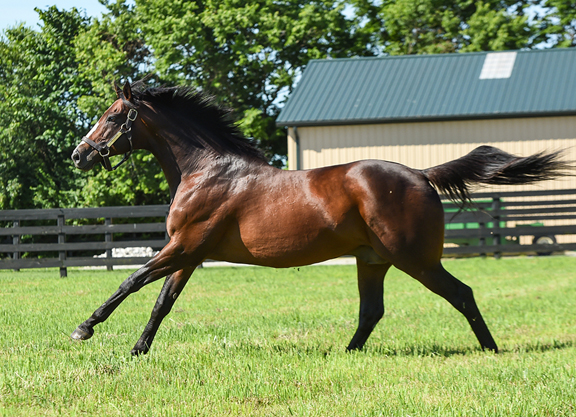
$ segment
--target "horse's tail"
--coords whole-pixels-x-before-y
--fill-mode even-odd
[[[480,146],[463,157],[422,171],[429,181],[441,192],[447,195],[451,200],[460,205],[465,204],[470,201],[470,193],[469,186],[473,183],[506,185],[531,183],[539,181],[553,179],[563,176],[568,175],[567,170],[572,167],[566,162],[561,161],[562,151],[547,153],[542,152],[526,157],[520,157],[509,154],[497,148],[489,146]]]

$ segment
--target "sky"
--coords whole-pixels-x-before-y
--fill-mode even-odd
[[[38,30],[38,15],[33,9],[37,7],[41,9],[45,9],[50,6],[55,5],[60,9],[70,9],[75,7],[79,10],[85,10],[88,16],[100,16],[107,9],[96,0],[84,0],[80,1],[76,0],[0,0],[0,30],[17,24],[23,22],[28,26]]]

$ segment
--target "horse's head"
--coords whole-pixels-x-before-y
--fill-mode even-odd
[[[138,114],[135,105],[130,85],[127,81],[122,90],[117,86],[115,86],[118,98],[107,110],[74,150],[72,154],[72,159],[76,167],[85,171],[92,169],[97,162],[101,162],[106,170],[111,171],[127,160],[133,150],[132,137],[132,126]],[[110,156],[124,154],[124,158],[112,168],[110,161]]]

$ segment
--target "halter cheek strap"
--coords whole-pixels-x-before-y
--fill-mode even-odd
[[[108,141],[104,143],[103,142],[97,143],[86,136],[82,138],[82,141],[86,143],[96,150],[102,158],[102,166],[108,171],[116,170],[119,166],[128,160],[133,151],[132,136],[131,128],[134,121],[136,120],[138,113],[136,109],[130,109],[129,113],[128,113],[126,122],[122,125],[119,131]],[[125,153],[123,158],[119,163],[112,167],[109,157],[110,155],[110,148],[122,135],[126,135],[130,146],[129,152]]]

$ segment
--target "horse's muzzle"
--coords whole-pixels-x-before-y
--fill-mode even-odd
[[[84,171],[88,171],[92,169],[95,164],[93,152],[88,152],[78,149],[83,145],[79,145],[72,153],[71,157],[74,163],[75,167]]]

